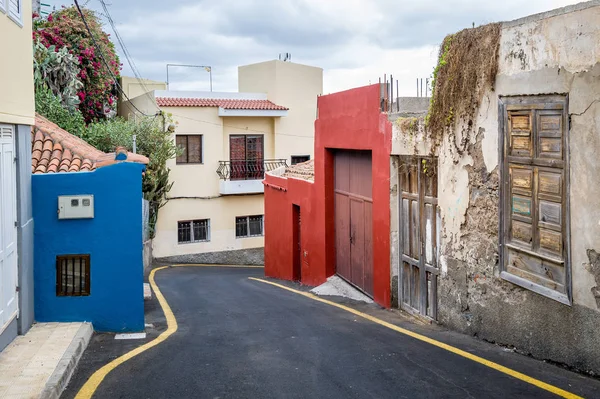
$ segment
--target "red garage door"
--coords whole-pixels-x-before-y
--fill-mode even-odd
[[[335,153],[335,182],[334,186],[335,200],[336,268],[337,274],[371,296],[373,295],[373,261],[372,228],[372,166],[371,153],[367,151],[340,151]]]

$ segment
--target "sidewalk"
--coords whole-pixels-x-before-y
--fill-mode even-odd
[[[19,336],[7,347],[0,354],[0,399],[53,398],[58,398],[69,380],[83,352],[88,344],[93,332],[91,324],[87,323],[39,323],[34,325],[24,336]]]

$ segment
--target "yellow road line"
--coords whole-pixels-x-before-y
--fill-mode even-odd
[[[259,268],[263,270],[264,266],[250,265],[231,265],[211,264],[175,264],[169,266],[174,267],[217,267],[238,268]]]
[[[95,372],[88,380],[76,395],[76,399],[88,399],[92,397],[100,384],[109,373],[121,364],[147,350],[161,343],[177,331],[178,327],[176,319],[170,307],[155,282],[154,276],[156,272],[169,267],[170,266],[164,266],[152,270],[149,276],[149,281],[162,308],[167,321],[167,330],[162,333],[153,340],[123,355],[107,364]]]
[[[400,327],[370,315],[344,305],[321,298],[308,292],[300,291],[274,282],[252,277],[248,279],[271,285],[286,290],[349,312],[355,315],[408,336],[446,350],[455,354],[463,357],[533,385],[564,398],[575,399],[583,399],[577,395],[524,374],[504,366],[447,344],[409,330]]]
[[[167,322],[167,329],[153,340],[123,355],[107,364],[95,372],[86,382],[76,395],[75,399],[88,399],[92,397],[100,384],[109,373],[121,364],[127,361],[145,351],[161,343],[177,331],[178,325],[175,317],[168,303],[162,294],[155,281],[154,276],[156,272],[171,267],[186,267],[190,266],[199,267],[219,267],[242,268],[263,268],[263,266],[239,265],[222,265],[200,264],[176,264],[178,265],[163,266],[152,270],[149,276],[149,282],[165,315]]]

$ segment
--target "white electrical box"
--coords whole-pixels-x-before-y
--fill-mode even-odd
[[[93,195],[77,195],[73,196],[58,196],[58,219],[77,219],[94,218],[94,199]]]

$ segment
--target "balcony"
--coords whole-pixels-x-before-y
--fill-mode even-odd
[[[269,172],[282,166],[287,166],[287,159],[257,159],[255,160],[245,160],[219,161],[219,166],[217,173],[220,179],[220,194],[225,195],[254,194],[265,192],[262,182],[265,172]]]

